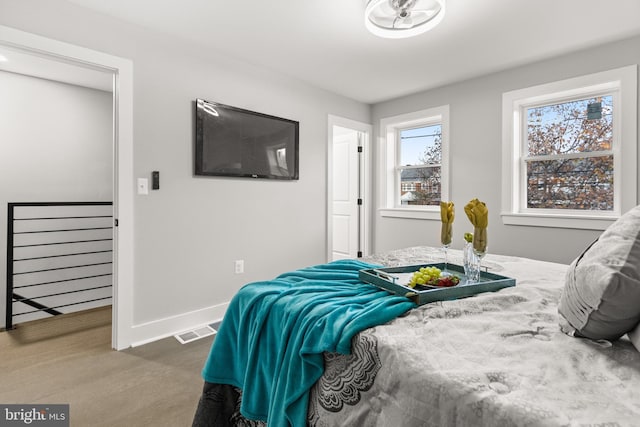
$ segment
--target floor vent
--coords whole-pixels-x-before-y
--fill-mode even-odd
[[[199,327],[195,329],[187,331],[174,335],[175,338],[182,344],[186,344],[202,338],[216,334],[217,330],[214,328],[215,324],[211,324],[205,326]]]

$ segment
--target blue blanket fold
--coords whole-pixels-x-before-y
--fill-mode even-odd
[[[377,267],[355,260],[341,260],[280,275],[275,280],[252,283],[243,287],[231,301],[211,349],[203,371],[203,377],[207,382],[233,385],[243,390],[241,413],[249,419],[266,421],[269,427],[305,426],[307,411],[309,390],[323,373],[323,351],[350,354],[351,340],[361,330],[388,322],[416,305],[405,298],[391,295],[385,291],[359,281],[358,270]]]

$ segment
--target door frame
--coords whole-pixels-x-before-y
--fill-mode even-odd
[[[329,114],[328,117],[328,126],[327,133],[328,137],[327,148],[327,216],[326,257],[328,262],[332,260],[333,238],[333,155],[334,134],[333,130],[334,126],[338,126],[362,132],[364,136],[362,143],[363,150],[362,167],[360,171],[361,193],[363,199],[361,220],[359,225],[360,233],[360,244],[364,256],[371,254],[370,241],[371,243],[371,210],[372,202],[371,179],[371,141],[373,128],[371,124],[357,121]]]
[[[132,343],[133,311],[134,255],[134,197],[133,184],[134,180],[133,161],[133,61],[122,58],[0,25],[0,45],[43,58],[95,69],[111,73],[113,78],[113,208],[115,225],[113,229],[113,283],[112,314],[112,349],[121,350],[130,347]]]

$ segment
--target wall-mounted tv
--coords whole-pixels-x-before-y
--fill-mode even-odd
[[[197,98],[195,112],[195,174],[200,175],[295,180],[299,179],[299,122],[204,100]]]

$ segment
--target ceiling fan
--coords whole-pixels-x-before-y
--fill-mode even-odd
[[[445,8],[445,0],[368,0],[365,12],[365,24],[369,31],[378,36],[388,38],[404,38],[414,36],[425,32],[436,26],[444,18]]]

